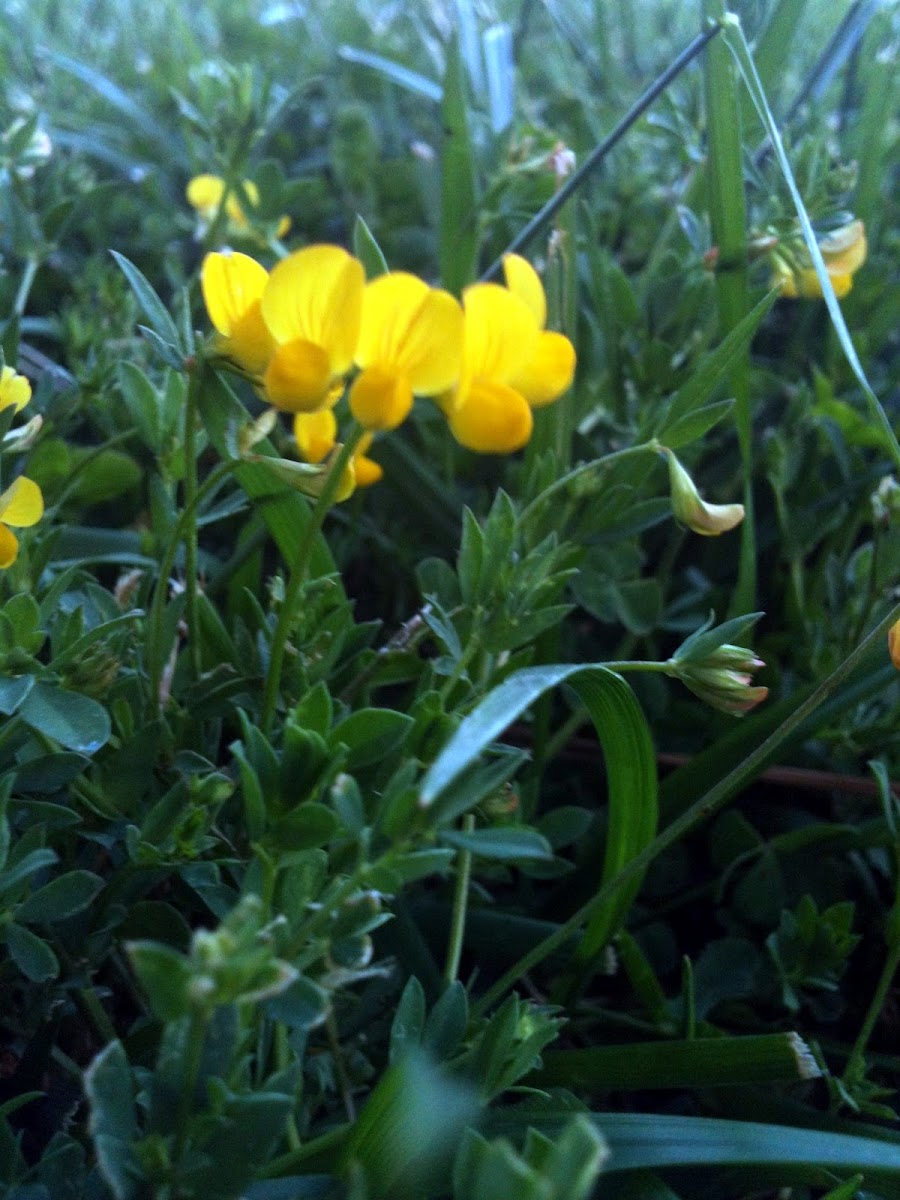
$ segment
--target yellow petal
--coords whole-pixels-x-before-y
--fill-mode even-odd
[[[186,197],[191,206],[203,215],[212,215],[219,208],[225,188],[224,180],[219,177],[209,174],[202,174],[190,179],[186,189]]]
[[[867,254],[867,243],[864,223],[857,219],[821,239],[819,245],[830,274],[853,275],[865,262]]]
[[[4,569],[9,567],[15,562],[18,555],[18,550],[19,544],[17,539],[10,529],[0,523],[0,568]]]
[[[260,301],[269,277],[264,267],[249,256],[239,253],[209,253],[204,260],[201,271],[201,288],[210,321],[223,339],[220,348],[222,354],[232,359],[253,375],[263,370],[272,352],[274,342],[262,318]]]
[[[514,377],[510,384],[521,393],[532,407],[541,407],[557,400],[570,386],[573,378],[576,362],[575,350],[568,338],[558,332],[542,332],[539,336],[534,352],[524,369]]]
[[[273,270],[262,298],[263,316],[270,331],[278,343],[301,340],[321,346],[329,358],[332,376],[344,375],[353,363],[359,333],[364,285],[364,272],[361,264],[341,248],[329,245],[315,245],[304,248],[278,263]]]
[[[290,412],[313,412],[326,404],[332,381],[331,365],[326,351],[318,344],[303,340],[296,340],[276,347],[263,376],[262,386],[265,399],[280,410]]]
[[[357,453],[354,457],[355,480],[357,487],[367,487],[379,482],[383,476],[383,469],[380,464],[363,454]]]
[[[900,671],[900,619],[891,626],[888,635],[888,644],[889,652],[893,665]]]
[[[337,422],[332,409],[324,408],[316,412],[296,414],[294,418],[294,435],[300,452],[306,461],[317,464],[326,458],[335,446],[337,431]]]
[[[546,326],[546,297],[542,283],[536,271],[528,261],[518,255],[508,254],[503,258],[503,267],[507,288],[525,302],[534,315],[541,330]]]
[[[379,365],[374,365],[363,370],[354,381],[350,389],[349,402],[351,412],[357,421],[368,430],[392,430],[401,424],[409,414],[413,403],[413,392],[405,375]]]
[[[462,377],[467,388],[469,380],[479,377],[507,384],[520,369],[523,361],[531,357],[540,332],[534,314],[523,301],[505,288],[494,284],[475,284],[465,290],[463,298],[464,307],[463,366]]]
[[[32,393],[31,385],[26,377],[19,374],[10,366],[4,366],[0,375],[0,412],[13,404],[18,412],[30,401]]]
[[[0,521],[18,527],[31,527],[40,520],[44,512],[44,503],[40,487],[33,481],[20,475],[9,488],[0,495]]]
[[[451,431],[458,442],[469,449],[484,453],[511,453],[523,447],[529,439],[534,424],[531,410],[524,398],[510,387],[487,380],[478,380],[471,385],[462,401],[454,403],[447,414]]]
[[[406,375],[414,394],[432,395],[450,388],[459,377],[462,348],[463,315],[459,303],[448,292],[431,288],[412,274],[394,272],[382,276],[367,285],[364,292],[360,333],[355,362],[364,367],[378,365],[395,368]]]

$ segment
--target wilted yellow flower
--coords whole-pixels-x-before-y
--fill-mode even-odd
[[[226,189],[225,181],[220,177],[210,174],[202,174],[190,179],[186,189],[187,200],[196,211],[202,223],[207,226],[214,220],[221,206]],[[235,233],[248,233],[250,228],[249,221],[238,195],[232,190],[225,200],[225,215],[230,226]],[[253,210],[258,209],[260,201],[259,191],[253,180],[243,180],[241,186]],[[279,220],[275,236],[282,237],[289,231],[291,223],[289,217],[282,215]]]
[[[366,285],[363,296],[361,321],[355,361],[362,369],[352,385],[349,398],[351,411],[359,423],[369,430],[391,430],[403,422],[412,407],[414,394],[434,396],[451,388],[459,378],[462,347],[463,314],[459,304],[447,291],[432,288],[412,274],[397,272],[383,275]]]
[[[29,403],[32,395],[32,391],[30,383],[26,377],[17,373],[11,366],[3,366],[0,376],[0,411],[14,405],[17,412]]]
[[[291,412],[312,412],[324,406],[335,384],[352,366],[359,336],[365,280],[362,264],[343,249],[330,245],[312,245],[293,254],[276,265],[261,296],[261,312],[266,325],[276,344],[262,380],[263,396],[277,408]]]
[[[15,562],[18,555],[18,540],[8,526],[21,527],[30,527],[37,523],[43,515],[44,505],[41,490],[35,482],[21,475],[0,496],[0,568],[7,568]]]
[[[503,262],[508,287],[491,284],[474,284],[463,294],[464,320],[462,371],[457,387],[439,400],[454,435],[461,444],[473,450],[488,453],[510,453],[526,445],[533,427],[532,407],[547,405],[560,397],[571,383],[575,366],[575,349],[564,335],[545,331],[546,301],[541,281],[532,267],[521,257],[509,254]]]
[[[888,635],[888,644],[889,652],[893,665],[900,671],[900,619],[891,626]]]
[[[294,434],[300,453],[307,462],[318,463],[326,459],[337,448],[337,422],[333,410],[326,408],[313,413],[297,413],[294,418]],[[373,433],[365,433],[360,439],[351,462],[355,479],[355,486],[364,487],[378,482],[383,476],[383,468],[365,454],[373,440]]]
[[[744,519],[744,507],[739,504],[718,505],[708,503],[702,500],[690,476],[672,451],[664,448],[664,452],[668,460],[672,506],[676,520],[698,534],[706,536],[714,536],[730,530],[737,526]]]
[[[835,295],[840,298],[846,295],[852,288],[852,276],[864,264],[867,254],[867,243],[864,223],[857,219],[821,238],[818,243]],[[776,262],[773,274],[772,285],[780,287],[782,295],[788,298],[822,298],[822,286],[816,271],[806,255],[805,260],[793,266],[780,256]]]
[[[264,267],[246,254],[228,252],[206,254],[201,271],[201,288],[210,320],[219,335],[216,346],[218,352],[252,375],[261,375],[268,363],[276,345],[263,319],[261,308],[261,299],[269,277]]]

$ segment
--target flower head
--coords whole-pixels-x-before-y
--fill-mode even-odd
[[[314,244],[295,253],[275,265],[261,296],[262,317],[276,345],[262,378],[262,392],[273,406],[288,412],[312,412],[324,406],[334,385],[352,366],[359,336],[364,286],[364,271],[360,263],[340,247]]]
[[[570,340],[558,333],[545,331],[546,299],[541,281],[529,263],[517,256],[509,254],[503,262],[507,287],[486,283],[474,284],[463,293],[464,321],[462,369],[457,387],[440,401],[455,438],[465,447],[484,453],[511,453],[527,444],[533,427],[532,408],[552,403],[569,387],[574,373],[575,353]]]
[[[15,562],[18,555],[18,540],[9,527],[30,527],[37,523],[43,515],[44,505],[41,490],[37,484],[24,476],[20,476],[0,496],[0,568],[7,568]]]
[[[351,387],[349,401],[353,416],[368,430],[390,430],[401,424],[411,410],[414,394],[433,396],[446,391],[455,384],[459,376],[462,347],[463,314],[459,304],[447,291],[431,288],[415,276],[402,272],[384,274],[366,285],[363,295],[360,328],[355,360],[362,369]]]
[[[703,501],[689,474],[672,451],[664,448],[664,452],[668,460],[672,506],[676,520],[698,534],[706,536],[715,536],[735,528],[744,518],[744,507],[739,504],[717,505]]]
[[[228,251],[207,254],[201,268],[201,288],[210,320],[219,335],[216,347],[218,352],[252,375],[261,375],[268,363],[276,345],[262,317],[261,299],[270,276],[263,266],[247,255]]]
[[[744,647],[722,644],[698,661],[687,658],[683,660],[673,659],[673,671],[693,693],[716,709],[737,716],[743,715],[768,697],[768,688],[764,686],[752,686],[752,672],[766,665],[752,651]]]
[[[864,264],[867,254],[867,244],[864,222],[856,219],[820,238],[818,243],[833,290],[839,299],[851,291],[853,274]],[[779,287],[782,295],[788,298],[822,298],[822,284],[804,248],[803,258],[795,264],[790,263],[780,256],[776,259],[772,280],[773,286]]]
[[[32,391],[30,383],[26,377],[17,373],[11,366],[3,366],[0,376],[0,411],[14,405],[17,412],[28,404],[32,395]]]
[[[225,215],[230,231],[237,235],[250,233],[250,223],[239,196],[233,191],[229,192],[226,199],[226,183],[222,178],[211,174],[202,174],[191,178],[186,189],[186,198],[199,216],[203,233],[215,219],[225,199]],[[242,180],[241,188],[252,210],[259,209],[260,197],[258,188],[252,180]],[[282,237],[289,231],[291,222],[284,214],[279,219],[275,236]]]
[[[332,409],[323,409],[313,413],[298,413],[294,419],[294,435],[301,455],[308,463],[319,463],[329,457],[337,448],[337,422]],[[360,439],[351,462],[355,485],[361,487],[369,486],[379,481],[383,475],[383,468],[366,454],[373,440],[373,434],[367,431]]]

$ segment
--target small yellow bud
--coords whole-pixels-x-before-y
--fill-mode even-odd
[[[888,635],[888,644],[889,652],[893,665],[900,671],[900,619],[891,626]]]

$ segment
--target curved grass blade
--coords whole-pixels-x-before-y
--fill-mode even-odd
[[[807,248],[821,286],[823,296],[844,355],[866,397],[872,417],[884,433],[887,447],[895,463],[900,467],[900,443],[882,406],[870,384],[857,354],[835,293],[774,118],[770,108],[738,17],[730,12],[721,24],[726,42],[736,61],[771,143],[794,204]]]
[[[464,720],[426,774],[420,792],[420,804],[429,807],[495,738],[547,692],[565,683],[578,693],[589,713],[604,751],[609,797],[609,816],[605,857],[600,882],[601,888],[617,877],[624,867],[654,839],[658,816],[656,771],[651,736],[640,706],[624,679],[603,665],[555,664],[519,670],[494,689]],[[573,988],[589,971],[595,959],[622,922],[640,886],[642,875],[634,872],[590,917],[563,986]]]

